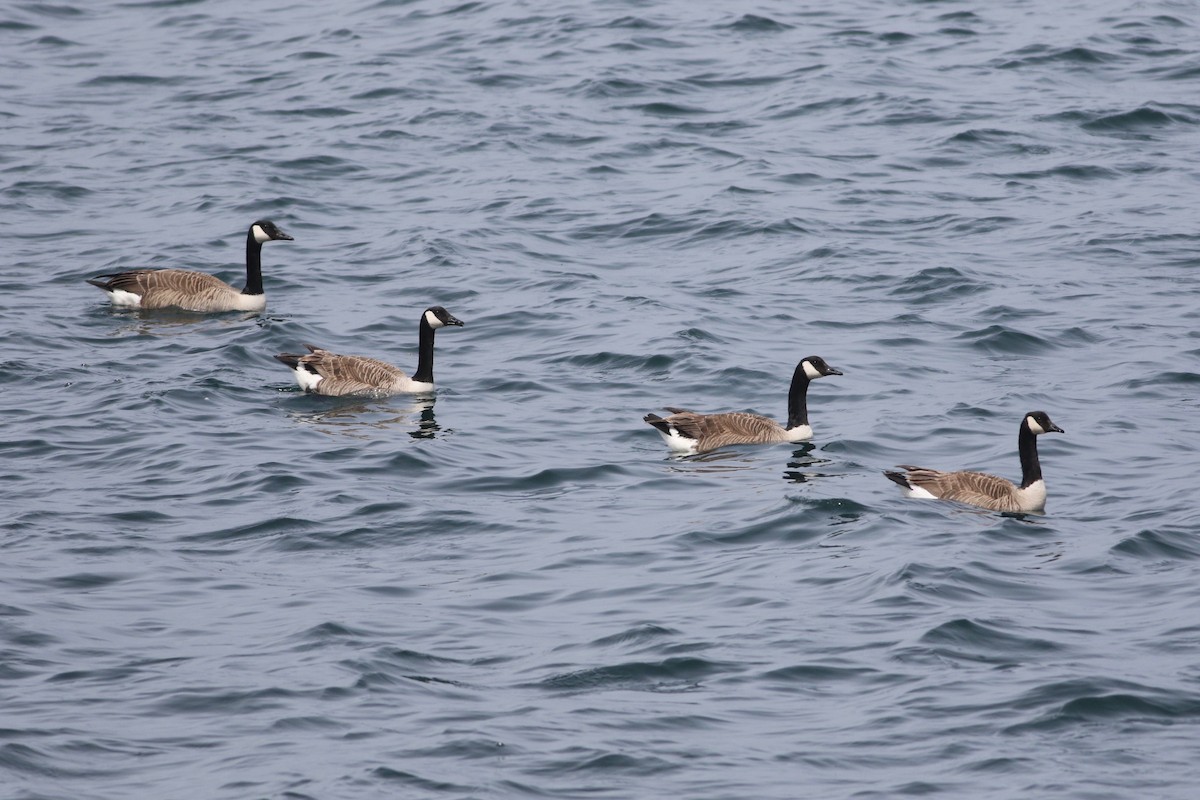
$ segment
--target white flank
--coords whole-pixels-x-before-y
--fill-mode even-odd
[[[229,310],[248,311],[261,311],[265,309],[266,305],[266,299],[265,294],[245,294],[237,292],[233,301],[234,308]]]
[[[323,380],[323,376],[310,372],[299,365],[294,370],[294,374],[298,384],[303,391],[310,392],[317,392],[316,386]]]
[[[1040,511],[1044,509],[1047,495],[1044,480],[1039,479],[1025,488],[1018,490],[1019,500],[1019,505],[1023,510],[1036,511]]]
[[[130,292],[118,289],[109,290],[109,295],[113,305],[118,306],[137,308],[141,306],[141,296],[135,293]]]
[[[395,392],[417,394],[431,394],[435,391],[435,386],[433,382],[415,381],[407,378],[400,388],[393,389]]]
[[[801,425],[785,430],[786,442],[797,442],[810,440],[813,436],[813,432],[810,425]]]

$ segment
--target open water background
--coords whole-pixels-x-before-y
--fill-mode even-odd
[[[3,533],[0,537],[0,796],[7,798],[900,798],[1195,798],[1200,720],[1200,515],[1198,511],[1200,11],[1195,2],[760,2],[263,2],[9,2],[0,12],[0,283]],[[245,228],[271,217],[297,240],[265,245],[266,314],[211,316],[113,311],[83,278],[132,266],[203,268],[241,285]],[[435,404],[303,397],[272,355],[309,341],[414,367],[417,315],[437,302],[467,323],[439,334]],[[1018,518],[905,500],[879,472],[901,461],[1017,475],[1016,426],[1023,412],[1042,408],[1068,432],[1041,442],[1050,496],[1046,515]],[[814,443],[672,458],[641,416],[666,404],[781,415],[795,361],[815,352],[846,372],[811,388]]]

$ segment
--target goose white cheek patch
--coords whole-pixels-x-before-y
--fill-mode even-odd
[[[1046,432],[1044,428],[1031,416],[1026,416],[1026,423],[1031,432],[1038,436]]]
[[[444,326],[444,323],[431,311],[426,311],[424,315],[427,324],[432,328],[436,329]]]
[[[806,375],[811,381],[824,376],[823,374],[812,365],[809,361],[805,360],[803,363],[804,371]]]

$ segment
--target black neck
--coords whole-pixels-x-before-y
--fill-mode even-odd
[[[1021,488],[1026,488],[1037,481],[1042,479],[1042,473],[1037,448],[1037,437],[1028,427],[1024,420],[1020,426],[1019,439],[1019,452],[1022,470],[1022,479]]]
[[[253,226],[247,234],[246,255],[246,268],[247,272],[245,289],[241,293],[248,295],[260,295],[264,293],[262,281],[261,266],[261,255],[262,243],[255,238]]]
[[[424,314],[422,314],[419,329],[419,346],[418,363],[416,371],[412,377],[414,381],[433,383],[433,365],[435,329],[429,324]]]
[[[790,387],[788,399],[788,418],[786,428],[791,429],[799,426],[808,425],[807,404],[807,396],[810,380],[805,371],[803,363],[797,365]]]

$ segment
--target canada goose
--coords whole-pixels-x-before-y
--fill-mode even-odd
[[[197,312],[260,311],[265,308],[265,295],[263,290],[260,259],[262,243],[272,240],[293,240],[292,236],[285,233],[269,220],[258,220],[250,226],[246,241],[246,287],[240,291],[212,275],[196,271],[176,269],[140,269],[98,276],[109,280],[87,279],[88,283],[107,292],[113,305],[145,309],[177,308]]]
[[[433,356],[435,330],[447,326],[463,327],[463,322],[453,316],[442,307],[434,306],[423,312],[419,325],[419,351],[417,368],[411,379],[399,369],[385,362],[362,356],[336,354],[312,345],[304,345],[311,351],[308,355],[280,354],[274,357],[293,369],[298,384],[305,391],[328,396],[380,396],[405,393],[427,393],[433,390]]]
[[[985,473],[967,471],[945,472],[909,465],[899,465],[905,472],[884,471],[886,476],[906,490],[906,495],[915,498],[953,500],[1001,512],[1041,512],[1045,507],[1046,491],[1037,450],[1037,436],[1044,433],[1065,432],[1052,422],[1045,411],[1034,411],[1025,415],[1019,427],[1018,447],[1022,469],[1022,480],[1020,487],[1005,479]]]
[[[683,453],[701,453],[729,445],[742,444],[762,444],[803,441],[812,438],[812,429],[808,423],[807,408],[807,393],[810,381],[827,376],[844,374],[837,369],[830,367],[820,356],[809,356],[800,361],[794,371],[788,398],[788,418],[786,426],[764,416],[743,412],[702,414],[667,406],[671,415],[665,418],[652,413],[646,415],[643,420],[658,430],[670,449]]]

